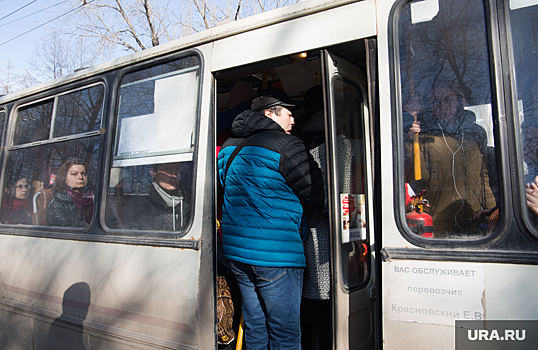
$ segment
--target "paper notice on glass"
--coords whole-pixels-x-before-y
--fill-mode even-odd
[[[125,159],[139,157],[143,154],[155,156],[181,151],[191,151],[193,140],[192,141],[196,116],[197,94],[197,77],[195,71],[161,79],[155,81],[154,94],[154,113],[121,119],[120,136],[117,155]]]
[[[513,10],[514,10],[527,7],[534,6],[538,4],[538,1],[536,0],[510,0],[510,9]]]
[[[147,136],[149,135],[156,135],[158,126],[154,121],[155,119],[155,114],[149,114],[128,118],[124,118],[121,123],[120,134],[120,139],[118,145],[118,156],[135,156],[144,153],[148,153],[153,151],[155,147],[155,138]]]
[[[431,21],[439,12],[439,5],[438,0],[425,0],[423,1],[411,2],[411,20],[413,24]]]
[[[197,79],[195,71],[176,76],[160,79],[155,82],[155,113],[158,117],[158,130],[156,136],[158,149],[155,151],[164,152],[191,148],[196,114],[197,88]]]
[[[341,194],[341,202],[342,224],[341,231],[342,229],[342,243],[346,243],[366,239],[366,223],[365,200],[365,194]]]

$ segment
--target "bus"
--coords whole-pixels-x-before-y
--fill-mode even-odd
[[[538,172],[538,115],[534,116],[534,104],[538,104],[538,0],[308,0],[217,27],[0,97],[0,201],[0,349],[217,349],[217,151],[233,119],[227,112],[268,86],[279,86],[296,102],[294,134],[304,138],[308,120],[306,92],[320,86],[321,123],[328,204],[330,295],[329,326],[309,333],[331,335],[331,349],[455,349],[459,343],[457,330],[491,325],[493,321],[538,320],[538,307],[532,292],[538,289],[538,234],[533,182]],[[156,181],[172,167],[181,191],[179,210],[170,216],[152,210],[147,204],[158,199]],[[522,341],[521,336],[504,340],[504,346]],[[248,88],[234,94],[239,83]]]

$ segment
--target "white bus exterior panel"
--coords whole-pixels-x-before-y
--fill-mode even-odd
[[[260,61],[317,48],[330,46],[335,44],[376,35],[375,10],[375,1],[364,1],[338,7],[268,27],[265,27],[219,40],[214,43],[212,70],[217,71],[250,63]]]
[[[78,283],[87,283],[91,293],[88,313],[84,320],[84,340],[89,334],[98,338],[106,349],[124,348],[124,344],[137,344],[141,347],[174,348],[189,349],[204,344],[215,342],[202,331],[201,320],[212,322],[214,311],[212,293],[200,292],[201,258],[203,249],[209,249],[209,245],[201,243],[201,250],[114,244],[6,235],[1,235],[0,256],[0,317],[2,326],[8,324],[17,329],[0,329],[0,345],[5,339],[19,345],[25,343],[20,339],[33,339],[43,342],[52,322],[61,315],[64,292],[70,287]],[[182,239],[195,240],[201,239],[207,164],[214,158],[198,157],[193,225]],[[200,107],[199,136],[200,154],[207,154],[205,145],[209,144],[208,124],[211,119],[212,78],[209,65],[205,64],[202,78],[202,91]],[[211,44],[197,47],[207,63],[211,54]],[[37,328],[36,317],[48,326]],[[13,335],[17,335],[18,339],[10,340]],[[72,233],[79,237],[84,234]]]
[[[534,276],[538,276],[538,266],[507,264],[486,264],[485,268],[486,280],[486,292],[485,296],[486,308],[486,319],[491,320],[538,320],[538,304],[536,301],[536,291],[538,291],[538,279]]]
[[[200,251],[184,249],[148,247],[12,236],[4,236],[0,251],[0,272],[1,294],[0,298],[54,312],[59,316],[62,312],[62,304],[65,290],[77,283],[86,283],[89,287],[91,295],[88,313],[85,319],[102,325],[120,328],[142,334],[184,343],[196,344],[198,332],[198,284],[200,260]],[[21,322],[22,329],[18,329],[12,334],[25,334],[28,328]],[[8,313],[5,317],[12,317],[13,313]]]
[[[480,263],[391,259],[382,263],[383,289],[383,337],[386,350],[426,349],[434,343],[436,349],[454,349],[455,320],[466,320],[482,319],[487,312],[486,297],[486,264]]]
[[[389,53],[389,45],[393,45],[389,40],[389,35],[388,31],[390,11],[395,1],[376,1],[377,11],[377,16],[378,36],[377,34],[379,93],[379,109],[380,127],[379,132],[380,136],[381,160],[393,159],[392,99],[391,84],[390,77],[391,77]],[[394,201],[382,200],[382,228],[383,232],[381,235],[382,240],[381,247],[408,247],[413,245],[403,238],[399,232],[395,222],[394,207]],[[375,176],[381,176],[381,185],[382,198],[391,198],[397,194],[394,189],[394,170],[395,161],[381,161],[381,173]]]
[[[30,317],[15,313],[9,312],[3,308],[1,301],[0,304],[0,324],[4,327],[0,332],[0,349],[32,349],[32,318]]]
[[[451,262],[408,260],[393,260],[383,263],[383,326],[384,350],[428,349],[433,343],[437,349],[454,349],[455,320],[538,320],[538,304],[528,301],[534,299],[535,292],[538,288],[538,281],[530,277],[538,274],[538,266],[506,264]],[[412,271],[403,272],[409,280],[403,283],[396,280],[393,267],[409,265],[417,269],[426,269],[434,267],[448,271],[472,272],[477,276],[457,277],[452,276],[440,277],[448,280],[448,284],[439,283],[439,278],[424,275],[417,281],[414,277]],[[430,291],[418,294],[423,287]],[[477,302],[481,304],[479,312],[476,307]],[[422,298],[419,303],[416,298]],[[426,281],[431,278],[431,282]]]
[[[52,325],[50,322],[42,321],[38,318],[34,318],[32,322],[33,327],[33,349],[48,349],[51,347],[48,343],[49,332],[62,332],[64,343],[65,346],[66,339],[77,339],[77,344],[83,344],[85,349],[91,349],[90,344],[90,338],[88,334],[81,334],[80,330],[74,329],[68,325],[60,326],[56,324]],[[117,346],[113,345],[108,347],[114,350],[119,350]],[[32,347],[28,347],[28,349],[32,349]]]
[[[455,350],[454,337],[454,327],[442,325],[421,324],[417,323],[398,321],[392,321],[389,319],[383,319],[383,350],[426,350],[430,349],[441,350]]]

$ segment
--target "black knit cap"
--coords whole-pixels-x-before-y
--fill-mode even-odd
[[[251,105],[251,109],[255,111],[259,111],[276,106],[290,107],[294,107],[296,105],[294,103],[284,91],[278,89],[272,88],[268,88],[257,93]]]

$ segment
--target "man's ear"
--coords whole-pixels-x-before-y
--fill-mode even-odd
[[[273,119],[272,117],[273,113],[271,110],[267,109],[264,112],[265,116],[270,118]]]
[[[152,167],[150,170],[150,175],[153,179],[155,177],[156,173],[154,169]]]

